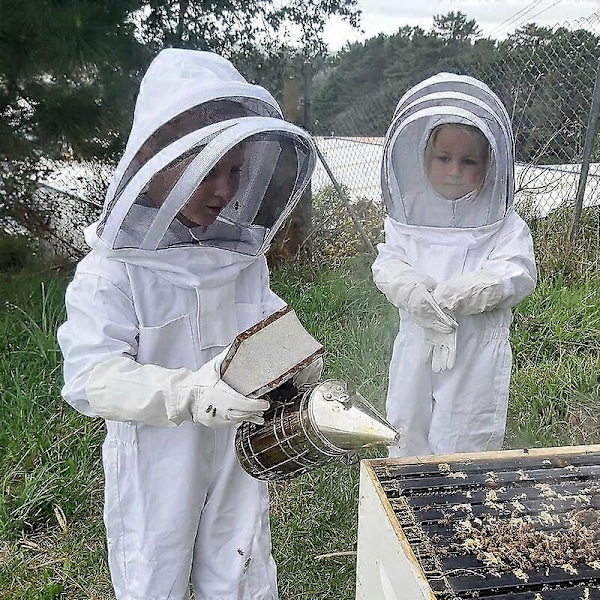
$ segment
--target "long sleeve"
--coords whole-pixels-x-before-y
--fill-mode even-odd
[[[433,293],[434,297],[442,308],[454,311],[460,315],[477,314],[503,308],[510,309],[533,291],[536,281],[536,270],[531,236],[528,227],[516,213],[512,212],[497,232],[492,248],[479,269],[471,271],[467,270],[439,284]]]
[[[410,264],[405,251],[396,243],[388,239],[392,236],[391,225],[387,218],[384,226],[386,237],[386,242],[377,245],[378,254],[372,266],[373,279],[375,284],[391,303],[399,308],[405,308],[405,298],[414,287],[421,284],[430,291],[435,287],[435,281],[428,276],[417,272]]]
[[[498,241],[482,267],[483,270],[493,273],[501,279],[503,286],[502,297],[496,306],[500,308],[512,308],[534,291],[537,280],[537,273],[532,238],[528,226],[516,212],[511,212],[499,234]]]
[[[63,368],[65,381],[62,393],[66,401],[83,414],[90,416],[96,415],[88,401],[85,390],[90,372],[98,365],[106,361],[119,356],[133,358],[137,355],[137,339],[138,331],[137,320],[132,301],[123,290],[113,283],[97,275],[78,270],[73,280],[68,286],[65,299],[67,314],[67,321],[59,327],[57,334],[58,340],[64,359]]]

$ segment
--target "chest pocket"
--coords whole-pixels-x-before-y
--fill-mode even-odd
[[[154,364],[169,368],[179,368],[184,367],[195,370],[199,367],[189,315],[183,315],[162,325],[150,327],[140,327],[137,361],[142,364]]]
[[[446,280],[463,271],[467,255],[467,247],[439,244],[431,244],[427,247],[425,252],[419,253],[419,258],[415,261],[422,272],[426,273],[438,283]]]

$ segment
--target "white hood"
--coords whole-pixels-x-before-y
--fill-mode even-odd
[[[382,168],[382,191],[388,215],[397,222],[409,226],[439,228],[495,228],[506,216],[512,208],[514,191],[514,144],[509,117],[499,98],[483,83],[470,77],[441,73],[422,82],[408,91],[399,101],[391,124],[386,135]],[[490,146],[490,158],[484,182],[478,193],[454,200],[445,199],[434,191],[426,176],[425,147],[432,131],[437,125],[451,123],[471,125],[483,132]]]
[[[201,262],[206,250],[215,249],[246,259],[264,254],[277,230],[297,203],[312,174],[315,162],[314,144],[310,136],[298,127],[283,120],[281,111],[273,97],[262,87],[248,83],[228,60],[212,53],[192,50],[168,49],[160,52],[149,67],[141,83],[131,131],[125,152],[116,169],[107,193],[101,218],[86,231],[86,239],[91,246],[116,259],[167,271],[182,269],[182,265],[168,265],[176,257],[187,256],[186,263]],[[211,226],[194,226],[179,219],[180,211],[207,175],[223,156],[242,141],[245,155],[238,191]],[[156,174],[183,162],[187,163],[184,172],[158,205],[149,202],[144,195]],[[148,156],[147,147],[154,148]]]

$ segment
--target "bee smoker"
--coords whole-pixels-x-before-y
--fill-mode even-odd
[[[301,388],[288,400],[272,399],[270,409],[264,413],[265,423],[261,425],[245,422],[236,430],[235,449],[239,463],[246,472],[258,479],[274,480],[292,478],[316,467],[323,466],[358,449],[381,445],[398,445],[400,435],[361,395],[350,390],[346,382],[338,380],[328,380]]]
[[[222,378],[237,391],[249,397],[266,397],[270,402],[270,408],[264,413],[265,423],[260,425],[243,421],[236,432],[235,449],[238,461],[244,470],[255,478],[271,480],[291,478],[362,448],[385,445],[400,445],[401,434],[345,381],[329,380],[297,387],[292,379],[326,351],[304,328],[291,308],[287,307],[240,334],[233,343],[222,367]]]

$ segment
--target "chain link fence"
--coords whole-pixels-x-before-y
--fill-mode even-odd
[[[460,55],[436,62],[421,73],[411,73],[412,82],[384,88],[349,104],[326,123],[315,121],[308,127],[316,140],[320,157],[311,185],[315,211],[309,239],[317,253],[328,257],[363,250],[373,253],[373,245],[381,240],[384,211],[381,199],[380,172],[384,136],[397,102],[408,87],[436,73],[444,71],[473,76],[487,83],[502,99],[511,115],[516,143],[516,208],[529,223],[556,214],[568,224],[580,217],[581,208],[590,210],[597,220],[600,203],[600,135],[591,116],[597,115],[600,87],[596,82],[600,74],[600,12],[590,17],[545,30],[543,38],[528,29],[484,52],[476,44]],[[60,256],[76,258],[85,250],[82,228],[98,214],[110,175],[110,166],[87,164],[75,167],[54,166],[55,175],[38,188],[35,199],[44,210],[48,235],[45,244]],[[546,235],[556,235],[556,229],[548,228]],[[347,230],[358,232],[351,240]]]
[[[437,63],[414,79],[415,83],[435,73],[444,71],[473,76],[485,82],[501,97],[511,116],[516,143],[516,186],[515,207],[527,221],[542,219],[560,209],[563,219],[577,218],[576,199],[597,212],[600,204],[600,139],[593,116],[598,112],[600,65],[600,12],[588,18],[551,28],[547,35],[540,37],[539,32],[526,29],[506,42],[499,42],[493,51],[473,51],[477,44],[463,54]],[[385,131],[390,122],[396,104],[407,87],[401,89],[390,87],[355,102],[325,125],[316,120],[312,130],[324,162],[318,165],[312,181],[313,194],[319,196],[331,187],[333,178],[351,204],[364,200],[381,204],[380,169]],[[586,181],[579,181],[582,171]]]

